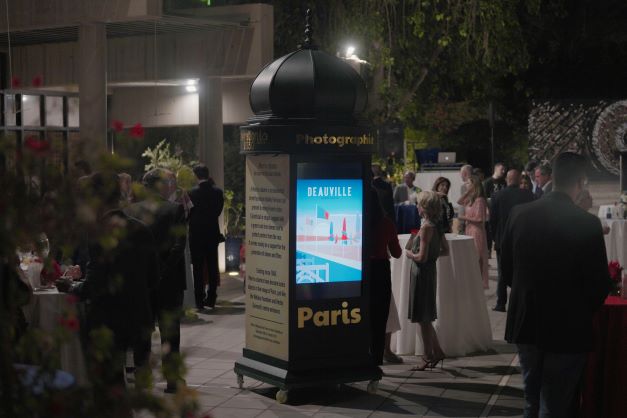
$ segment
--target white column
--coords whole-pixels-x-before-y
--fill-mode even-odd
[[[95,160],[99,152],[106,151],[107,136],[107,49],[106,28],[103,23],[89,23],[79,25],[79,46],[78,50],[79,70],[78,80],[79,84],[79,119],[82,156],[87,159]]]
[[[218,77],[206,77],[200,79],[198,87],[199,107],[199,138],[197,146],[197,156],[200,162],[206,164],[209,169],[210,174],[218,187],[224,190],[224,150],[223,137],[222,80]],[[221,272],[225,272],[225,250],[224,243],[219,245],[219,267]],[[224,232],[223,223],[223,217],[221,214],[219,221],[221,232]]]
[[[198,91],[199,101],[199,140],[197,146],[197,153],[199,161],[207,165],[211,176],[219,188],[224,189],[224,164],[223,127],[222,92],[222,80],[218,77],[207,77],[199,81]]]

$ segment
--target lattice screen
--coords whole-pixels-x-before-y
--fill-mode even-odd
[[[552,161],[556,155],[564,151],[574,151],[589,156],[595,168],[599,171],[618,175],[620,170],[619,163],[619,150],[627,148],[627,100],[610,102],[606,101],[572,102],[559,101],[534,102],[529,119],[529,147],[530,157],[537,160],[545,160]]]

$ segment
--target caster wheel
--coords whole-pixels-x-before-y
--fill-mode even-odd
[[[367,392],[370,394],[376,394],[376,393],[378,389],[379,382],[378,380],[374,380],[369,382],[367,388]]]
[[[276,396],[276,401],[280,404],[284,404],[287,402],[288,398],[288,391],[283,389],[281,389],[277,391]]]
[[[237,374],[237,384],[239,388],[239,389],[243,389],[244,384],[244,380],[243,375],[239,374]]]

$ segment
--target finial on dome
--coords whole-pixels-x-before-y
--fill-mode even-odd
[[[312,12],[311,9],[307,9],[305,19],[305,38],[303,43],[302,48],[307,49],[313,49],[316,47],[313,43],[313,31],[311,23]]]

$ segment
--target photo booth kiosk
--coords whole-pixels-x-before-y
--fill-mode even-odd
[[[250,88],[250,103],[255,114],[241,130],[241,152],[246,155],[246,346],[234,369],[241,388],[244,375],[277,386],[277,401],[284,403],[290,388],[369,381],[368,392],[375,392],[382,373],[370,354],[370,340],[368,248],[369,226],[367,207],[369,200],[371,176],[371,154],[376,145],[372,130],[357,119],[366,106],[367,92],[364,82],[357,72],[343,60],[318,50],[307,38],[304,45],[297,50],[274,61],[260,72]]]

